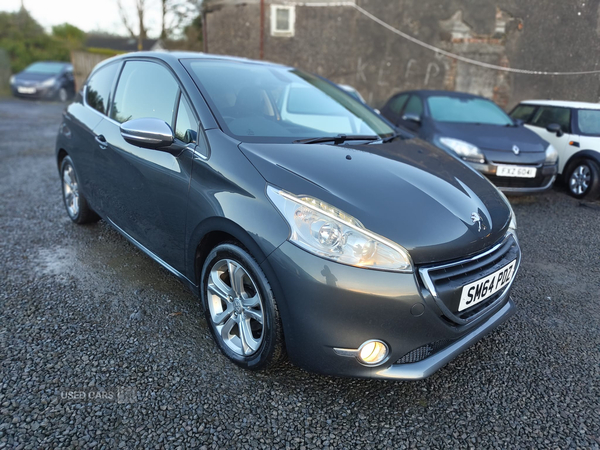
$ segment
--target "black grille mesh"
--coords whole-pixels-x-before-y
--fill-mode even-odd
[[[396,364],[406,364],[415,363],[423,360],[431,355],[448,346],[453,341],[447,340],[442,340],[432,343],[430,343],[413,350],[405,355],[396,362]]]
[[[506,287],[474,307],[460,312],[458,310],[462,288],[467,285],[492,273],[507,265],[512,261],[518,258],[519,250],[517,243],[511,235],[493,252],[477,258],[471,261],[459,262],[450,267],[445,266],[426,268],[427,272],[436,290],[438,299],[445,305],[448,310],[445,314],[449,320],[468,320],[478,314],[496,301],[506,291]]]

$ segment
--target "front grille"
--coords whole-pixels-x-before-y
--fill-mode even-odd
[[[488,251],[467,260],[453,262],[438,266],[420,268],[419,272],[424,283],[431,293],[445,316],[450,320],[456,323],[463,324],[476,318],[495,303],[510,287],[512,280],[501,290],[481,303],[460,312],[458,310],[463,287],[491,274],[515,260],[520,259],[520,250],[518,244],[513,235],[509,234],[498,244]],[[516,273],[515,269],[513,276],[513,281]]]
[[[542,170],[538,170],[538,173],[535,178],[500,177],[493,175],[485,175],[495,186],[502,188],[538,188],[546,186],[550,183],[552,176],[543,176],[539,174]]]
[[[395,364],[406,364],[415,363],[421,361],[442,349],[448,346],[453,341],[447,340],[439,341],[427,344],[411,351],[398,360]]]

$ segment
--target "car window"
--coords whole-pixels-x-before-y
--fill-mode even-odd
[[[145,118],[155,118],[160,119],[172,126],[174,109],[179,87],[172,74],[164,67],[157,63],[142,61],[128,61],[125,65],[119,79],[111,112],[111,118],[121,123],[134,119]]]
[[[423,103],[421,99],[417,96],[413,95],[408,102],[404,111],[403,114],[414,114],[420,117],[422,115],[423,111]]]
[[[483,98],[473,97],[454,97],[446,95],[432,96],[427,99],[429,109],[431,117],[434,121],[440,122],[457,123],[473,123],[502,126],[513,125],[513,120],[500,108],[493,102]]]
[[[86,102],[89,106],[103,114],[108,114],[109,99],[114,80],[119,66],[118,64],[111,64],[96,71],[88,80],[85,94],[86,98]]]
[[[548,106],[541,106],[531,121],[531,125],[544,128],[551,124],[559,124],[564,132],[570,132],[571,113],[570,109]]]
[[[390,101],[389,108],[392,113],[396,115],[400,115],[408,99],[409,95],[408,94],[404,94],[396,97]]]
[[[532,105],[519,105],[511,112],[510,116],[515,120],[520,120],[526,123],[530,120],[537,107],[538,106]]]
[[[600,110],[578,110],[578,126],[581,133],[585,135],[600,136]]]
[[[193,114],[188,102],[182,94],[179,104],[176,121],[175,134],[176,138],[186,143],[187,144],[197,142],[197,137],[198,123]]]

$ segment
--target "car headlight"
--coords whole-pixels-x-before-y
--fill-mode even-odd
[[[41,85],[43,87],[51,87],[55,85],[56,79],[55,78],[51,78],[42,82]]]
[[[15,75],[12,75],[9,80],[9,82],[12,86],[14,84],[16,79]]]
[[[559,156],[557,151],[553,145],[551,144],[550,143],[545,152],[545,165],[552,165],[557,163],[558,159]]]
[[[479,163],[485,163],[485,157],[477,146],[464,141],[452,138],[443,137],[438,139],[441,144],[454,152],[463,159],[467,161]]]
[[[409,254],[404,248],[393,242],[366,229],[357,219],[330,205],[315,198],[305,196],[299,197],[268,185],[267,192],[268,196],[290,225],[291,229],[290,241],[305,250],[320,257],[351,266],[378,270],[400,272],[412,272],[412,266]]]

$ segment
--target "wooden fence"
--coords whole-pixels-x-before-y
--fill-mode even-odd
[[[83,51],[72,51],[71,56],[76,87],[76,91],[80,89],[95,66],[102,61],[116,55],[117,53],[113,55],[106,53],[95,53]]]

